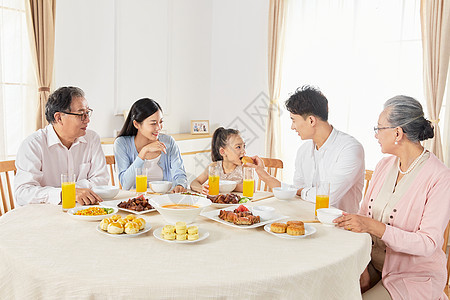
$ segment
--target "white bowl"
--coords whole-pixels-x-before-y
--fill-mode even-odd
[[[224,194],[231,193],[236,187],[237,183],[234,181],[224,180],[220,180],[219,183],[219,193],[226,193]]]
[[[168,223],[174,224],[179,221],[187,222],[187,224],[192,223],[195,219],[201,212],[205,208],[211,205],[212,202],[208,198],[191,195],[177,194],[166,194],[164,195],[155,196],[149,199],[149,203],[159,212]],[[174,208],[162,207],[168,205],[175,205],[180,204],[197,206],[196,208],[178,209]]]
[[[342,210],[335,208],[320,208],[322,209],[317,209],[317,216],[319,220],[322,224],[334,226],[337,223],[333,223],[333,220],[341,216],[342,216]]]
[[[149,187],[156,193],[164,193],[168,192],[171,188],[172,186],[172,182],[168,181],[153,181],[149,182]]]
[[[273,216],[275,212],[275,210],[273,207],[265,206],[255,206],[251,208],[251,209],[254,215],[260,216],[262,220],[263,218],[264,220],[268,219],[271,219]]]
[[[276,187],[272,189],[275,197],[280,200],[289,200],[295,197],[297,190],[297,189],[289,187]]]
[[[111,199],[115,197],[118,193],[119,191],[119,187],[113,186],[94,186],[92,189],[92,191],[98,195],[103,199]]]

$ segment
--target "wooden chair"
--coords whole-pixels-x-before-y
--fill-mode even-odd
[[[109,169],[111,180],[112,185],[115,186],[115,174],[114,170],[115,166],[115,159],[114,155],[105,155],[106,163],[109,167]],[[119,187],[121,188],[120,181],[119,183]]]
[[[265,166],[268,173],[276,178],[278,169],[283,169],[283,163],[280,159],[262,158],[261,158],[263,161]],[[268,185],[264,184],[264,191],[268,191],[272,192],[272,190]],[[260,178],[258,181],[258,186],[257,190],[261,190],[261,185],[262,181]]]
[[[369,184],[369,183],[372,177],[373,173],[373,171],[371,170],[365,170],[365,182],[364,195],[365,197]]]
[[[444,289],[445,294],[449,297],[449,286],[448,281],[449,283],[450,267],[450,252],[449,250],[447,254],[448,242],[450,226],[450,220],[444,232],[444,241],[442,249],[447,255],[447,279],[446,283],[447,283]]]
[[[2,210],[4,214],[5,213],[15,208],[12,189],[11,185],[10,174],[11,171],[15,175],[17,170],[16,169],[14,160],[10,160],[8,161],[0,161],[0,190],[2,202],[0,208],[0,217],[2,214]],[[7,200],[6,191],[9,197],[9,207]]]

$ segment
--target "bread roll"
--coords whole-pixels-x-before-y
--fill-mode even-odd
[[[137,218],[132,221],[136,223],[139,225],[139,229],[141,230],[145,228],[146,222],[143,218]]]
[[[191,226],[186,230],[188,230],[188,234],[197,234],[198,232],[198,227],[196,226]]]
[[[198,233],[196,234],[190,234],[187,236],[189,241],[197,240],[199,237]]]
[[[133,222],[128,222],[125,226],[125,233],[130,234],[135,234],[139,232],[139,225],[136,223],[132,221]]]
[[[117,222],[113,222],[109,224],[107,229],[108,233],[115,234],[119,234],[123,233],[124,230],[121,224]]]
[[[104,218],[100,223],[100,228],[105,231],[107,231],[108,227],[108,226],[112,221],[108,218]]]
[[[121,219],[121,216],[116,214],[116,215],[111,216],[110,219],[113,221],[118,221],[116,220]]]
[[[125,219],[121,219],[123,218],[117,220],[118,224],[119,223],[123,226],[125,226],[127,224],[127,220]]]
[[[290,235],[296,236],[303,235],[305,234],[305,230],[304,226],[296,225],[291,225],[287,227],[286,233]]]
[[[301,221],[288,221],[287,224],[287,226],[294,225],[304,226],[304,223]]]
[[[244,164],[249,163],[254,164],[254,163],[253,159],[247,156],[245,156],[241,158],[242,164]]]
[[[277,233],[285,233],[286,231],[286,224],[282,223],[272,223],[270,228],[272,232]]]
[[[134,214],[130,214],[126,216],[125,219],[129,221],[132,221],[137,218]]]

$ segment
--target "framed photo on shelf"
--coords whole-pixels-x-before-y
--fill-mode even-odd
[[[210,133],[209,124],[209,120],[191,120],[191,134],[208,134]]]

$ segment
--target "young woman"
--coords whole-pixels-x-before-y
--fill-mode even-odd
[[[450,217],[450,170],[434,155],[424,149],[420,142],[435,136],[430,122],[424,118],[421,104],[413,98],[405,96],[396,96],[385,103],[383,112],[379,115],[378,124],[374,130],[382,151],[392,155],[381,160],[375,170],[367,192],[358,214],[345,214],[335,220],[338,226],[354,232],[366,232],[372,235],[372,246],[371,261],[361,276],[361,289],[364,293],[362,299],[448,299],[443,292],[447,280],[446,257],[442,250],[443,242],[443,234]]]
[[[123,127],[114,143],[114,150],[119,180],[123,188],[128,190],[135,187],[135,168],[148,168],[148,181],[165,180],[173,182],[173,193],[186,191],[187,183],[187,178],[182,159],[177,145],[172,137],[160,133],[163,126],[163,114],[160,105],[155,101],[147,98],[143,98],[135,102],[132,106]]]

